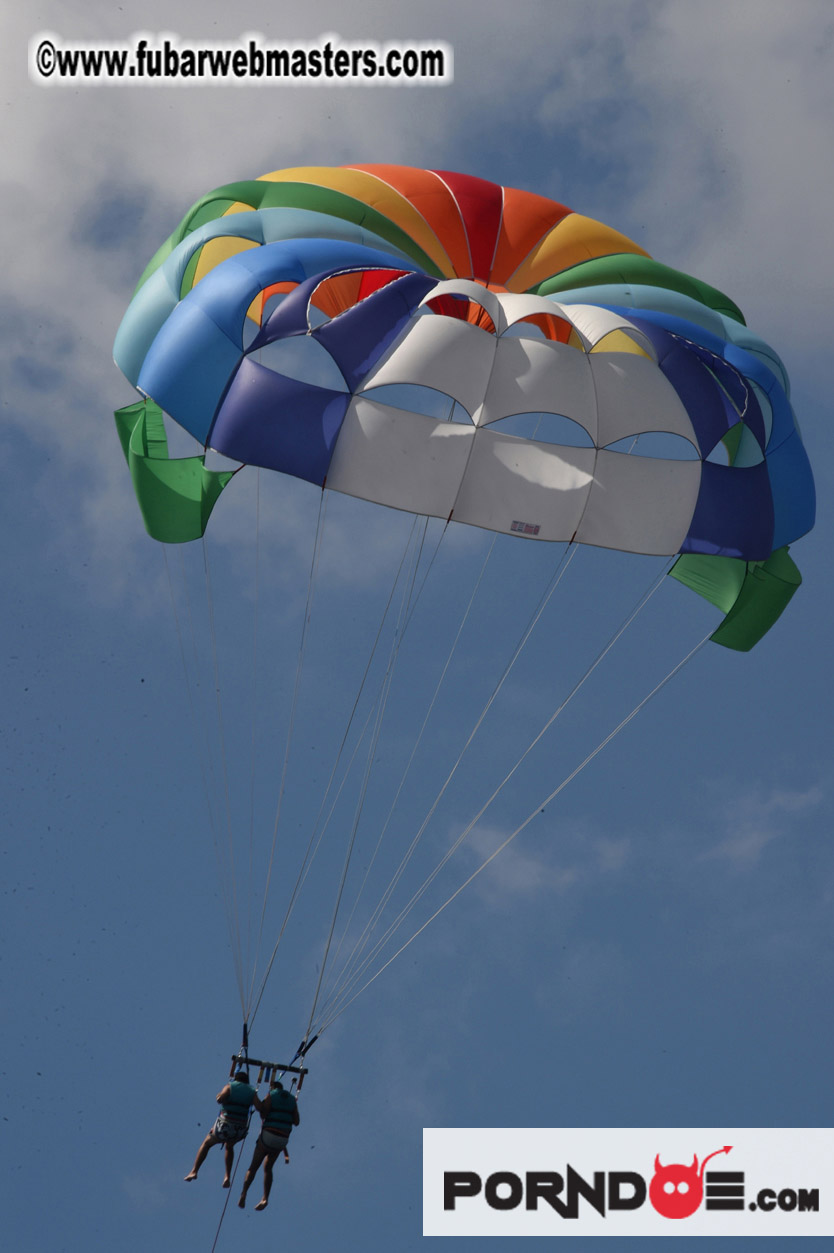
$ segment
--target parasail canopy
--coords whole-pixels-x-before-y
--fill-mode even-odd
[[[781,612],[800,580],[786,547],[814,525],[814,483],[788,396],[788,377],[776,353],[747,328],[736,304],[711,286],[659,263],[624,235],[544,197],[453,172],[373,165],[342,168],[301,167],[222,187],[197,202],[149,264],[126,313],[114,344],[116,362],[145,399],[116,417],[149,532],[173,543],[199,537],[230,474],[208,471],[201,457],[169,461],[161,423],[162,410],[209,448],[237,463],[260,466],[387,506],[535,540],[560,540],[648,554],[681,556],[673,574],[734,618],[715,638],[735,648],[750,648]]]

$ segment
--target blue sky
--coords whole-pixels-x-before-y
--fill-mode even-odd
[[[725,289],[784,360],[820,496],[817,529],[792,549],[805,581],[783,619],[749,657],[709,645],[331,1026],[312,1050],[300,1126],[266,1215],[227,1213],[218,1248],[417,1249],[421,1238],[421,1131],[424,1126],[831,1126],[832,782],[829,402],[834,21],[825,3],[491,3],[354,5],[185,5],[119,6],[50,4],[3,18],[4,97],[3,172],[8,248],[2,293],[3,415],[3,933],[4,1223],[10,1249],[210,1249],[223,1202],[217,1149],[194,1187],[180,1183],[209,1124],[242,1018],[209,823],[224,809],[217,768],[203,788],[162,552],[143,533],[110,414],[133,396],[111,359],[112,339],[139,273],[190,203],[217,184],[296,164],[382,161],[454,169],[541,192],[624,231],[659,259]],[[455,47],[455,83],[443,87],[359,88],[38,86],[25,79],[26,41],[41,29],[72,38],[124,38],[138,29],[229,40],[254,29],[270,37],[443,38]],[[529,740],[659,568],[581,550],[426,836],[425,864],[408,867],[413,890],[472,815],[516,744]],[[355,502],[331,502],[284,816],[288,832],[308,831],[368,641],[405,539],[400,516],[375,529]],[[476,829],[410,929],[414,931],[712,626],[712,612],[670,580]],[[262,482],[256,846],[268,847],[317,504],[316,493]],[[531,544],[523,560],[494,558],[438,722],[404,791],[404,816],[391,837],[409,842],[556,560]],[[240,476],[221,503],[208,539],[237,812],[248,814],[251,723],[254,477]],[[379,750],[383,780],[412,734],[418,705],[442,664],[486,549],[480,535],[446,539],[410,632]],[[252,1051],[288,1055],[304,1031],[341,860],[334,841],[315,862],[260,1011]],[[201,700],[213,695],[203,603],[199,615],[200,547],[171,562],[180,608],[184,576],[194,598]],[[275,875],[272,932],[294,869],[282,852]],[[367,800],[369,834],[386,814],[383,786]],[[198,717],[214,733],[210,699]]]

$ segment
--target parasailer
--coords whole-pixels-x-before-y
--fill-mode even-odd
[[[285,1089],[281,1081],[276,1078],[272,1081],[267,1098],[258,1106],[262,1119],[262,1128],[254,1149],[252,1160],[244,1178],[242,1191],[237,1205],[244,1209],[248,1190],[256,1175],[259,1168],[263,1162],[264,1182],[263,1198],[254,1207],[259,1211],[267,1207],[273,1180],[273,1167],[279,1155],[283,1152],[286,1161],[290,1161],[286,1146],[293,1128],[301,1123],[296,1097]]]
[[[249,1081],[249,1073],[243,1068],[235,1073],[234,1078],[221,1089],[216,1098],[217,1103],[221,1105],[221,1112],[199,1149],[192,1170],[184,1177],[186,1182],[194,1181],[211,1148],[218,1144],[224,1144],[225,1173],[222,1187],[229,1188],[231,1181],[231,1175],[234,1162],[234,1145],[245,1138],[253,1105],[260,1110],[261,1104],[255,1088]]]

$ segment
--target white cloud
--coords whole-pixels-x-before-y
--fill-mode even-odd
[[[486,865],[487,861],[511,834],[510,830],[481,824],[475,828],[462,846],[467,875],[483,866],[472,886],[474,891],[494,908],[517,909],[519,900],[548,899],[585,891],[598,883],[600,876],[618,875],[626,869],[631,855],[631,844],[627,837],[616,838],[592,833],[584,823],[557,822],[548,829],[543,825],[537,830],[534,823],[504,848]]]
[[[521,843],[522,836],[499,853],[479,878],[479,892],[506,901],[510,898],[531,897],[543,892],[564,892],[577,881],[579,871],[572,865],[553,865],[543,858],[535,855],[529,846]],[[468,857],[480,866],[503,842],[509,833],[494,827],[478,826],[471,834],[467,842]]]
[[[703,855],[710,859],[721,859],[740,866],[754,865],[770,844],[786,836],[797,837],[802,834],[798,829],[803,818],[812,817],[824,801],[824,793],[821,787],[815,785],[803,791],[775,790],[765,794],[747,793],[731,801],[722,815],[722,823],[729,833]]]

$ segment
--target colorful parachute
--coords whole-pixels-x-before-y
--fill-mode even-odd
[[[671,572],[727,614],[712,638],[733,648],[750,649],[781,613],[801,579],[786,547],[814,525],[813,480],[788,397],[788,376],[774,351],[746,327],[740,310],[720,291],[657,262],[620,233],[538,195],[455,173],[373,164],[344,168],[303,167],[221,187],[198,202],[148,265],[117,335],[114,359],[144,399],[115,415],[149,533],[176,543],[198,537],[231,473],[208,470],[202,457],[169,460],[162,411],[203,444],[235,462],[265,467],[384,505],[533,539],[568,541],[655,555],[682,554]],[[686,456],[643,455],[647,435],[674,437]]]

